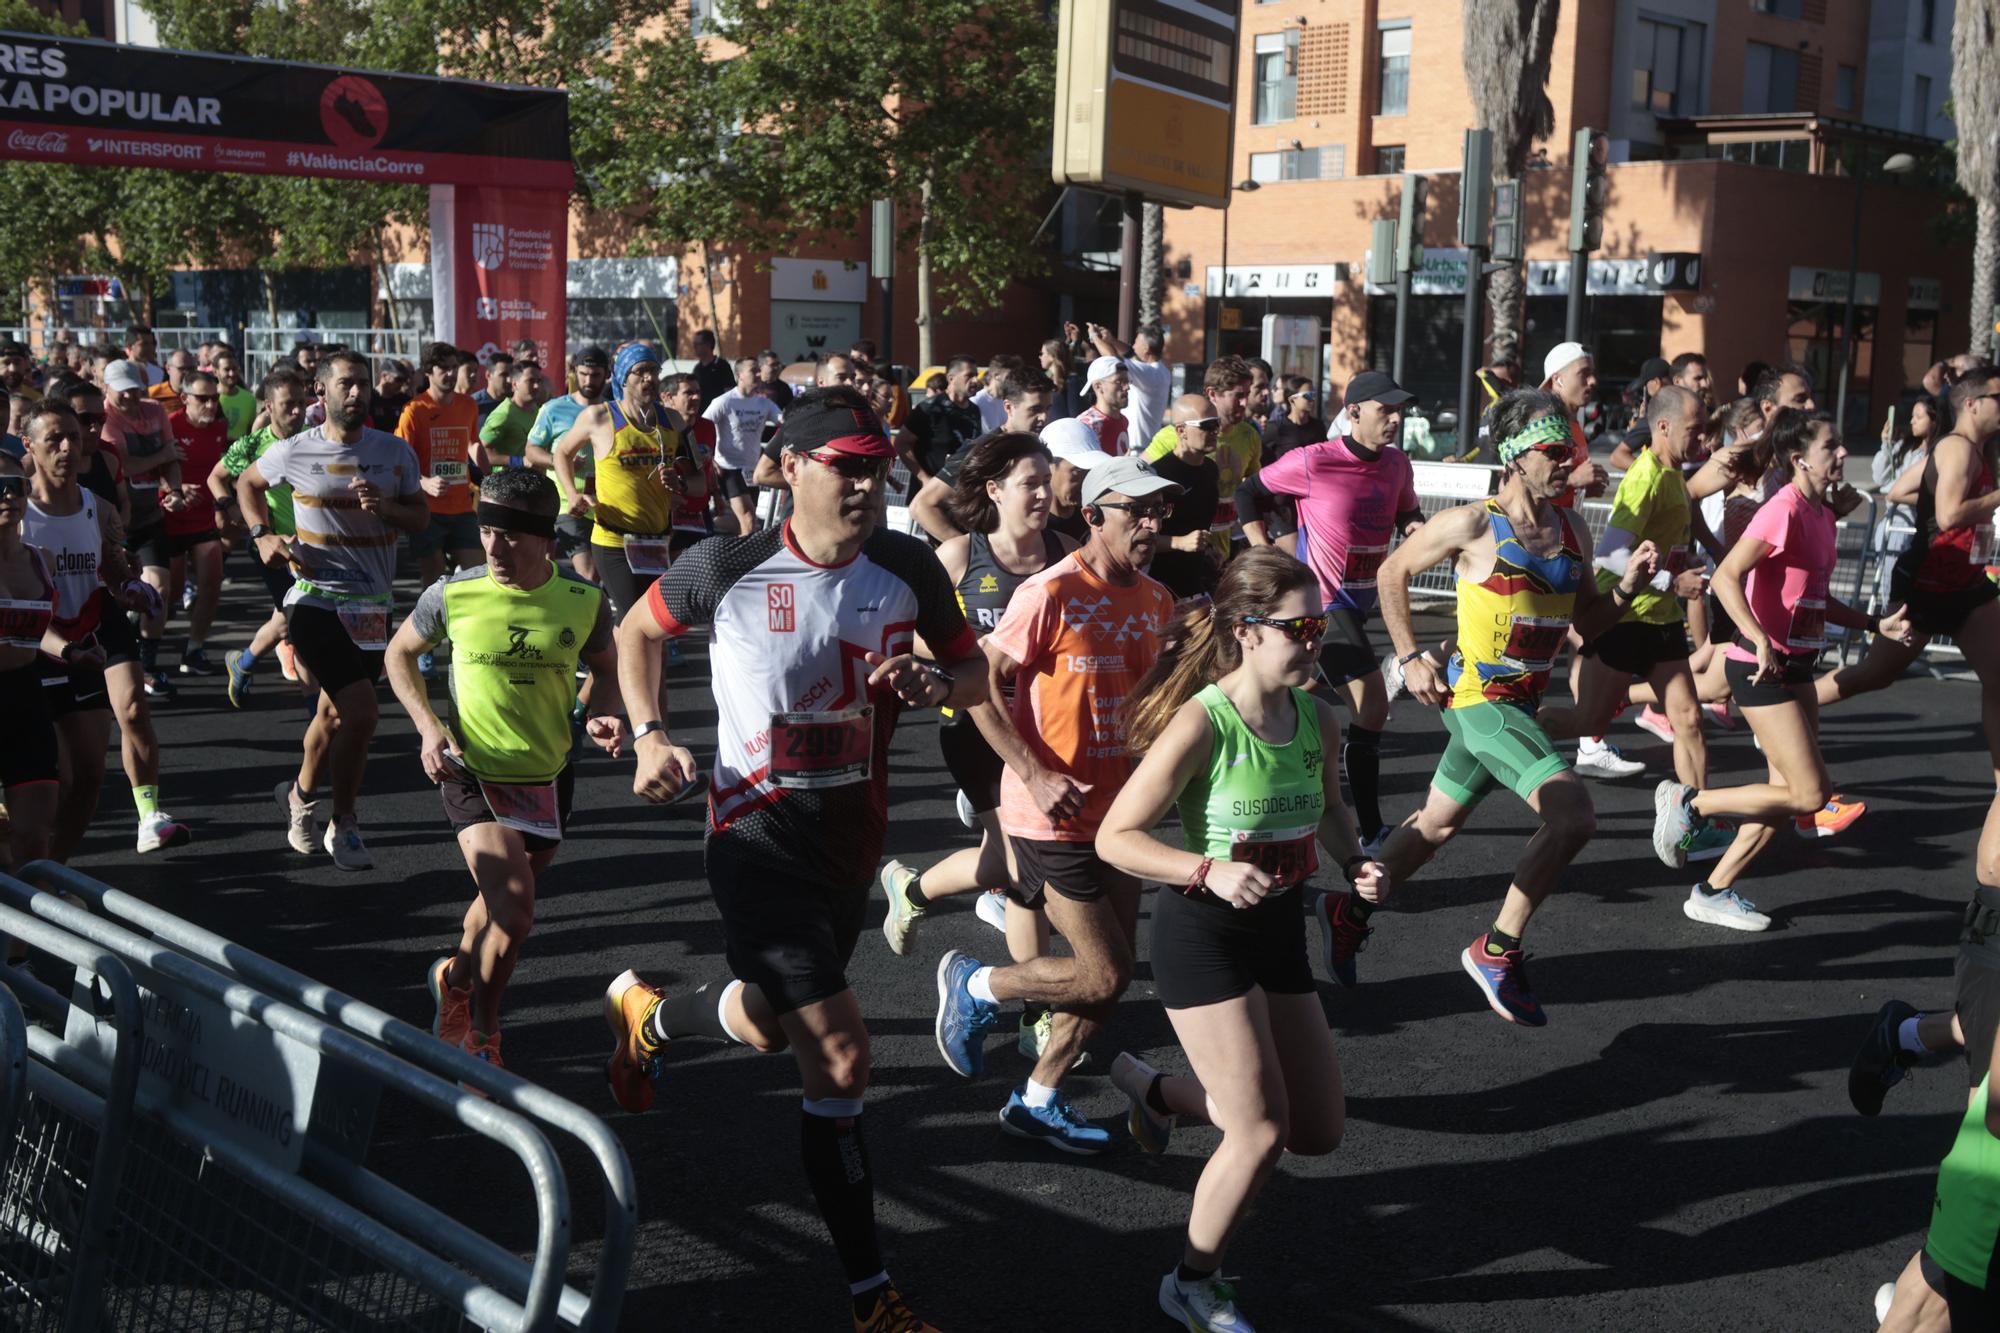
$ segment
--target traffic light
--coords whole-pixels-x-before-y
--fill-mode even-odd
[[[1523,203],[1519,179],[1494,182],[1492,189],[1493,210],[1492,223],[1492,260],[1497,263],[1511,264],[1520,262],[1523,257]]]
[[[1492,131],[1483,129],[1468,129],[1465,133],[1461,180],[1458,241],[1461,246],[1483,249],[1488,243],[1490,195],[1489,188],[1492,172]]]
[[[1608,196],[1606,169],[1608,162],[1609,140],[1602,132],[1586,128],[1576,130],[1573,149],[1572,208],[1569,248],[1573,251],[1591,252],[1601,248],[1604,212]]]
[[[1402,192],[1396,244],[1396,268],[1398,272],[1420,270],[1423,262],[1424,248],[1422,237],[1427,190],[1427,178],[1405,171],[1402,177]]]
[[[1385,287],[1395,284],[1397,271],[1396,264],[1400,247],[1398,243],[1398,224],[1395,219],[1384,218],[1373,220],[1371,227],[1371,244],[1368,252],[1366,279],[1369,283]]]

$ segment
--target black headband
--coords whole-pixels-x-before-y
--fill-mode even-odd
[[[480,526],[507,532],[521,533],[553,540],[556,534],[556,518],[552,515],[539,515],[517,508],[480,499],[477,506],[477,521]]]

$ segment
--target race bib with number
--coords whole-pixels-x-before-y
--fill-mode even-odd
[[[336,613],[343,628],[356,647],[364,651],[385,651],[388,644],[389,634],[390,607],[385,603],[349,601],[336,603]]]
[[[1369,587],[1376,583],[1379,570],[1390,549],[1389,544],[1374,546],[1350,546],[1347,550],[1341,575],[1342,587]]]
[[[465,460],[440,457],[433,457],[434,476],[453,485],[467,484],[468,476],[468,468]]]
[[[1238,515],[1233,499],[1219,501],[1209,529],[1213,532],[1230,531],[1237,521]]]
[[[1570,622],[1566,617],[1542,617],[1514,615],[1507,640],[1499,656],[1504,664],[1526,671],[1539,672],[1551,670],[1556,655],[1564,641]]]
[[[503,826],[546,839],[560,841],[563,833],[556,782],[533,784],[496,783],[481,780],[479,786],[483,797],[497,822]]]
[[[1250,863],[1269,874],[1278,886],[1290,886],[1303,882],[1318,870],[1315,826],[1300,828],[1231,830],[1230,861]]]
[[[627,534],[622,537],[623,548],[628,566],[633,574],[644,576],[658,576],[666,573],[670,562],[670,544],[666,537],[645,536]]]
[[[769,778],[775,787],[809,790],[830,788],[868,781],[872,770],[873,706],[864,706],[837,711],[782,713],[772,715]]]
[[[1794,606],[1785,646],[1787,653],[1817,652],[1825,646],[1825,598],[1801,596]]]

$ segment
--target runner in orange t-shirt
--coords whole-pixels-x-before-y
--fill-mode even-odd
[[[1001,782],[1000,822],[1018,857],[1017,902],[1045,906],[1050,922],[1070,942],[1073,954],[995,968],[953,950],[940,962],[937,1041],[953,1070],[970,1078],[984,1068],[984,1038],[1004,1000],[1040,1001],[1056,1010],[1052,1031],[1027,1085],[1012,1095],[1000,1116],[1004,1130],[1076,1153],[1102,1152],[1111,1143],[1107,1131],[1075,1115],[1059,1090],[1089,1037],[1110,1013],[1131,977],[1141,883],[1097,858],[1094,843],[1097,828],[1132,768],[1125,749],[1122,713],[1127,697],[1156,657],[1175,604],[1169,590],[1143,573],[1180,488],[1133,455],[1099,464],[1085,475],[1081,506],[1092,533],[1088,544],[1019,586],[997,628],[983,642],[994,672],[990,698],[1001,699],[1005,683],[1016,684],[1011,716],[988,704],[973,708],[972,717],[1007,766]]]
[[[427,390],[414,396],[403,410],[396,432],[413,449],[421,470],[421,485],[433,515],[429,529],[411,538],[412,552],[417,556],[422,583],[426,588],[444,574],[447,550],[458,569],[469,569],[484,563],[469,472],[472,445],[478,430],[478,410],[471,398],[456,391],[457,375],[465,355],[449,344],[440,342],[425,347],[420,368],[429,381]]]

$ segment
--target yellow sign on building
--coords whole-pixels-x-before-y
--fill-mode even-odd
[[[1055,183],[1140,194],[1159,203],[1222,207],[1228,196],[1237,46],[1236,5],[1203,0],[1062,0],[1052,172]]]

